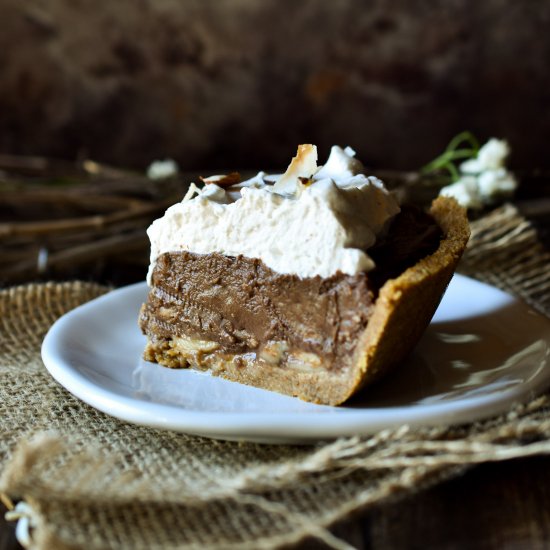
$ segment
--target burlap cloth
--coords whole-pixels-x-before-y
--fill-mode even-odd
[[[66,311],[107,291],[98,285],[79,283],[27,285],[0,292],[0,355],[1,467],[0,490],[6,498],[26,501],[33,525],[31,546],[37,548],[202,548],[265,548],[298,542],[310,535],[337,549],[350,547],[330,533],[328,527],[336,521],[392,498],[402,497],[463,471],[473,464],[550,452],[550,394],[539,396],[528,404],[515,406],[506,415],[472,425],[433,429],[409,429],[406,425],[368,437],[346,438],[313,446],[273,446],[224,442],[135,426],[110,418],[72,397],[50,377],[40,359],[40,342],[52,322]],[[550,315],[550,255],[543,250],[532,227],[508,204],[474,223],[471,241],[460,270],[515,294],[545,314]]]

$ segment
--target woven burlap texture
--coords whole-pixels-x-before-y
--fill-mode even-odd
[[[295,543],[311,535],[338,549],[350,547],[327,530],[334,522],[393,498],[400,498],[461,472],[473,464],[550,452],[550,395],[543,395],[526,404],[514,406],[506,415],[476,424],[444,428],[411,429],[403,426],[368,437],[345,438],[312,446],[280,446],[225,442],[131,425],[105,415],[74,398],[51,378],[40,359],[40,343],[53,321],[67,311],[107,291],[103,286],[80,283],[29,285],[0,291],[0,411],[2,417],[0,451],[0,491],[11,500],[22,499],[30,505],[34,526],[31,542],[32,548],[151,548],[269,548]],[[508,204],[472,224],[472,238],[460,270],[515,294],[548,316],[550,312],[550,255],[543,250],[532,227]]]

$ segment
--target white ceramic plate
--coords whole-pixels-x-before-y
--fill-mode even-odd
[[[455,275],[432,322],[412,355],[389,376],[354,399],[346,406],[336,408],[311,404],[293,398],[231,382],[190,370],[172,370],[141,360],[145,340],[137,326],[138,311],[148,292],[145,283],[119,289],[75,309],[57,321],[46,336],[42,349],[44,363],[55,379],[78,398],[105,413],[133,423],[224,439],[252,440],[262,442],[305,442],[357,434],[366,434],[401,425],[437,425],[472,421],[505,411],[513,402],[525,400],[550,384],[550,320],[532,311],[520,301],[492,287],[462,276]]]

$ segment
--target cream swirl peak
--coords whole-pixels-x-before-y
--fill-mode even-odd
[[[230,256],[244,256],[258,259],[278,273],[293,274],[303,278],[317,276],[328,277],[339,272],[351,275],[372,269],[375,265],[365,251],[374,244],[377,236],[383,232],[389,220],[399,212],[399,204],[379,179],[364,175],[364,168],[352,149],[333,146],[325,166],[317,166],[317,148],[312,145],[300,145],[286,172],[278,176],[271,176],[261,172],[249,180],[226,187],[230,176],[213,176],[204,180],[206,185],[201,189],[192,184],[183,201],[170,207],[162,218],[155,221],[148,229],[151,245],[150,279],[157,257],[166,252],[186,251],[201,254],[218,253]]]

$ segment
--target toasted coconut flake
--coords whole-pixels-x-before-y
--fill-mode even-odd
[[[200,193],[200,189],[195,183],[191,183],[189,188],[184,197],[182,202],[185,202],[192,199],[196,195]]]
[[[293,158],[286,171],[275,184],[273,189],[278,192],[292,192],[295,188],[299,178],[305,178],[309,179],[318,169],[317,162],[317,149],[315,145],[309,144],[303,144],[298,146],[297,155]]]
[[[229,187],[238,183],[241,181],[241,177],[240,173],[236,172],[232,172],[224,175],[215,175],[205,178],[200,176],[200,180],[205,184],[215,184],[223,188]]]

